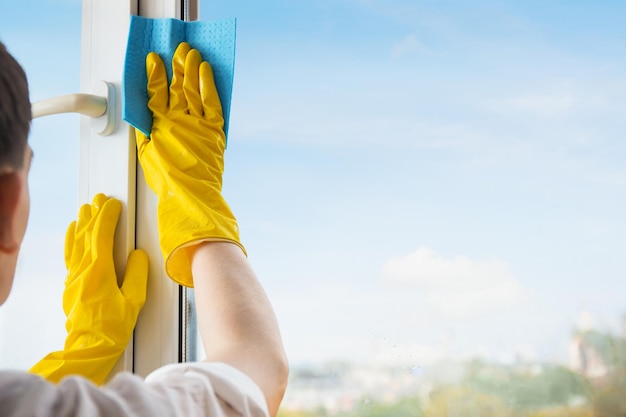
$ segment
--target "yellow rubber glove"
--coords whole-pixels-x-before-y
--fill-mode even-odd
[[[165,259],[165,269],[170,278],[184,286],[193,287],[190,260],[195,245],[203,241],[228,241],[239,245],[245,251],[239,240],[239,232],[236,220],[221,193],[224,164],[223,158],[226,142],[223,130],[224,120],[210,65],[203,61],[200,53],[184,42],[177,47],[172,60],[172,82],[169,86],[164,63],[154,51],[146,57],[147,85],[149,99],[148,106],[153,114],[153,123],[149,139],[136,129],[138,156],[148,184],[158,197],[158,224],[161,250]]]
[[[145,302],[147,285],[148,261],[146,254],[140,250],[133,251],[129,256],[121,288],[119,287],[114,267],[113,254],[114,234],[122,207],[120,201],[98,194],[91,205],[85,204],[80,209],[77,220],[71,223],[66,234],[65,249],[65,263],[68,271],[63,298],[63,308],[67,318],[66,325],[67,335],[63,351],[51,353],[31,368],[30,372],[40,375],[52,382],[57,382],[67,375],[82,375],[98,385],[103,383],[130,341],[139,313]]]

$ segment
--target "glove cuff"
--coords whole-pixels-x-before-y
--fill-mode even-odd
[[[88,379],[95,384],[100,385],[104,383],[122,354],[125,351],[114,346],[107,349],[98,347],[83,349],[58,351],[50,353],[29,369],[29,373],[38,375],[53,383],[59,383],[64,377],[74,375],[79,375]]]
[[[236,219],[219,193],[217,198],[211,200],[211,208],[197,202],[189,204],[185,207],[179,204],[189,201],[184,198],[178,198],[160,201],[158,209],[160,245],[162,253],[165,259],[165,271],[171,279],[181,285],[188,287],[193,287],[193,279],[191,269],[191,261],[197,245],[203,242],[221,241],[233,243],[240,247],[247,257],[246,250],[240,241],[238,225]]]
[[[193,276],[191,270],[191,261],[196,248],[200,244],[204,242],[228,242],[237,245],[247,257],[247,253],[244,247],[239,241],[220,238],[205,238],[188,242],[173,250],[165,260],[165,268],[166,272],[170,278],[180,285],[192,288],[194,287]]]

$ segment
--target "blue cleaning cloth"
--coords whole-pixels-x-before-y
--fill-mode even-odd
[[[152,124],[152,114],[148,107],[147,78],[145,66],[145,60],[148,53],[153,51],[159,54],[165,63],[169,82],[172,76],[171,60],[178,45],[184,40],[200,52],[204,60],[212,66],[216,87],[221,102],[224,119],[224,133],[228,134],[229,117],[234,73],[235,43],[236,19],[229,19],[203,22],[199,21],[189,22],[168,18],[154,19],[131,15],[131,18],[122,85],[122,116],[124,120],[147,136],[150,135]]]

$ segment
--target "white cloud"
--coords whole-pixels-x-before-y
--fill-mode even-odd
[[[478,346],[484,346],[493,358],[505,353],[514,358],[518,345],[532,345],[536,342],[531,336],[520,339],[510,320],[529,314],[520,304],[512,307],[525,295],[506,262],[496,260],[488,261],[474,260],[463,256],[444,258],[428,248],[421,248],[406,256],[392,259],[384,265],[382,282],[375,277],[362,277],[356,282],[340,279],[315,286],[305,292],[272,292],[270,296],[277,313],[291,363],[321,362],[334,359],[370,363],[380,363],[407,366],[418,365],[431,365],[445,358],[473,357],[480,353]]]
[[[417,289],[424,293],[429,304],[446,317],[465,317],[470,315],[491,313],[505,306],[513,304],[520,300],[523,290],[513,275],[508,264],[499,260],[484,261],[471,259],[465,256],[458,256],[451,258],[444,258],[425,246],[405,256],[392,258],[384,265],[382,274],[385,281],[397,287]]]
[[[445,337],[445,330],[438,326],[431,328],[433,324],[427,306],[416,306],[415,301],[409,294],[407,297],[378,288],[366,290],[367,285],[352,285],[339,282],[320,286],[304,294],[271,294],[276,311],[287,352],[292,363],[324,362],[330,360],[342,360],[366,363],[389,364],[411,366],[415,364],[432,364],[450,354],[450,341]]]
[[[409,34],[404,38],[393,45],[391,51],[391,57],[395,59],[403,56],[420,53],[428,53],[429,49],[412,34]]]
[[[455,291],[472,289],[477,287],[484,287],[502,280],[502,277],[510,276],[508,264],[501,261],[476,261],[464,256],[457,256],[448,260],[427,247],[421,247],[406,256],[393,258],[386,263],[383,270],[384,279],[390,282],[405,284],[416,284],[436,290],[451,290]]]
[[[544,117],[554,117],[563,115],[573,110],[579,103],[578,99],[574,96],[570,94],[531,94],[517,97],[507,100],[509,106],[517,110],[532,113]]]
[[[570,89],[565,89],[565,91],[541,92],[520,94],[515,96],[498,100],[490,106],[495,111],[508,113],[513,112],[519,112],[547,119],[569,116],[581,110],[597,109],[606,106],[606,99],[596,94],[579,91],[567,91]]]

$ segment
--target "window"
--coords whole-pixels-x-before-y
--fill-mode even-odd
[[[558,1],[547,4],[483,1],[424,4],[405,0],[274,2],[201,2],[200,19],[238,18],[236,66],[224,184],[225,197],[239,220],[244,246],[276,309],[293,372],[280,417],[381,416],[507,415],[517,411],[529,415],[624,414],[625,381],[626,345],[624,300],[626,180],[623,109],[626,105],[622,50],[626,37],[624,5]],[[90,158],[77,147],[77,117],[66,114],[34,123],[33,211],[21,268],[10,303],[0,309],[0,357],[5,367],[25,368],[63,341],[61,248],[65,227],[75,215],[78,163]],[[60,20],[50,19],[51,9],[33,8],[31,17],[10,20],[0,12],[0,35],[29,71],[34,99],[77,91],[79,5],[67,2],[48,7],[62,13]],[[179,343],[187,345],[187,359],[194,358],[194,322],[179,317],[180,291],[162,275],[154,231],[154,204],[138,170],[136,246],[150,248],[155,279],[135,336],[135,371],[143,375],[162,363],[180,360]],[[175,2],[140,4],[151,17],[176,15]],[[50,29],[34,32],[11,23],[31,20]],[[7,350],[9,346],[22,349],[29,337],[37,352]],[[42,62],[58,75],[44,77],[39,71]],[[178,339],[179,319],[186,323],[184,343]],[[133,167],[123,165],[126,187]],[[124,161],[132,160],[132,146],[124,151]],[[62,48],[41,47],[52,41]]]

